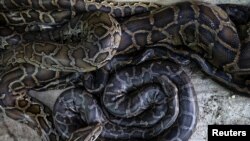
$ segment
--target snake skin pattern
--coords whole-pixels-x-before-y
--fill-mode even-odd
[[[38,132],[42,140],[49,141],[63,140],[74,141],[80,140],[89,141],[127,141],[131,140],[136,141],[154,140],[158,141],[173,140],[188,140],[196,125],[198,111],[196,98],[192,83],[187,75],[179,65],[187,65],[190,59],[195,60],[202,70],[216,80],[239,92],[250,94],[249,72],[250,72],[249,55],[250,36],[239,37],[239,30],[228,16],[234,16],[229,7],[218,6],[200,2],[183,2],[168,6],[163,6],[152,3],[125,3],[96,0],[0,0],[0,45],[1,49],[0,58],[1,73],[0,78],[0,105],[4,108],[7,115],[13,119],[26,124]],[[29,90],[35,90],[60,89],[67,88],[58,98],[52,110],[48,108],[34,98],[29,96]]]
[[[100,123],[104,124],[102,133],[98,139],[99,140],[126,140],[140,138],[144,140],[159,135],[156,139],[159,140],[186,140],[191,134],[196,123],[197,113],[194,89],[189,81],[189,79],[182,69],[178,68],[178,66],[170,62],[161,62],[157,61],[153,63],[146,63],[119,71],[118,74],[112,75],[101,98],[106,111],[105,114],[91,95],[81,89],[70,89],[64,92],[58,99],[54,108],[58,111],[54,114],[55,120],[55,124],[58,129],[59,133],[67,138],[71,132],[78,128],[79,125]],[[144,85],[150,85],[147,87],[143,87],[136,96],[129,97],[139,87]],[[126,74],[128,72],[135,72],[129,74],[133,75],[127,79]],[[79,119],[78,113],[84,118]],[[64,119],[69,122],[61,122]],[[178,115],[180,118],[175,122]],[[149,109],[146,112],[145,109]],[[107,117],[110,120],[106,120]],[[68,125],[72,125],[69,128]]]
[[[136,2],[116,2],[100,0],[47,0],[49,1],[33,0],[25,1],[13,0],[9,1],[5,0],[1,0],[0,3],[0,7],[1,11],[5,11],[14,10],[16,11],[24,9],[35,9],[45,11],[56,9],[62,10],[67,9],[65,10],[70,10],[78,12],[92,12],[99,11],[103,12],[108,13],[115,17],[124,17],[137,14],[139,13],[143,13],[151,10],[159,8],[164,6],[162,6],[154,3]]]
[[[16,48],[6,52],[3,54],[10,54],[3,57],[1,64],[14,65],[20,63],[26,62],[45,69],[65,71],[71,71],[86,72],[94,70],[103,66],[109,60],[114,56],[119,45],[121,36],[121,30],[118,23],[110,16],[106,14],[97,12],[98,13],[92,14],[88,17],[81,17],[87,20],[80,22],[77,26],[77,31],[73,26],[71,30],[67,28],[65,32],[72,32],[80,35],[82,39],[80,43],[74,43],[66,45],[50,43],[50,42],[43,43],[39,42],[23,44],[19,44]],[[94,29],[94,31],[84,30],[81,32],[86,26],[89,29]],[[56,32],[54,37],[56,38],[56,34],[59,32]],[[24,51],[28,49],[31,51]],[[23,57],[17,57],[21,55]],[[67,36],[67,33],[66,34],[63,36]]]

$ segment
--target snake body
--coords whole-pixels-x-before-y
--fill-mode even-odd
[[[0,5],[1,11],[7,11],[11,10],[16,11],[24,9],[35,9],[45,11],[47,11],[55,9],[64,10],[64,9],[79,12],[94,12],[99,11],[107,13],[109,13],[115,17],[124,17],[134,15],[139,13],[143,13],[147,11],[151,11],[152,9],[156,9],[161,7],[163,6],[154,3],[140,2],[116,2],[100,0],[57,0],[39,1],[35,0],[25,1],[12,0],[14,1],[0,0]]]
[[[118,50],[117,54],[123,53],[127,53],[127,50],[131,51],[135,48],[139,49],[140,47],[145,46],[159,42],[165,42],[169,43],[173,45],[187,45],[191,49],[206,57],[211,63],[217,67],[222,67],[229,70],[232,63],[235,59],[238,54],[240,47],[240,41],[235,28],[226,14],[219,7],[213,6],[215,8],[210,8],[211,6],[204,4],[196,4],[196,7],[189,3],[182,3],[174,5],[176,7],[166,7],[156,11],[146,14],[139,15],[128,19],[124,21],[121,25],[121,40],[117,50]],[[72,28],[65,31],[67,32],[71,31],[72,33],[77,32],[78,28],[75,31],[73,26]],[[221,59],[220,55],[227,56],[229,57]],[[83,24],[84,25],[75,25],[78,27],[87,26]],[[56,32],[53,34],[52,32],[52,37],[56,37]],[[53,68],[53,66],[49,64],[45,63],[49,67]],[[200,34],[202,32],[208,33],[208,35]],[[231,38],[225,38],[226,34]],[[30,46],[35,45],[34,43],[27,45]],[[51,32],[44,34],[47,35],[51,34]],[[157,18],[159,17],[169,17],[167,18]],[[43,66],[43,62],[38,64]],[[116,42],[120,42],[118,38]],[[59,60],[53,58],[52,55],[53,60]],[[58,69],[63,67],[61,65]],[[77,71],[81,71],[80,70],[76,68]],[[186,16],[185,13],[189,13]]]
[[[197,116],[197,104],[193,87],[188,77],[179,65],[184,63],[190,58],[196,60],[203,70],[215,79],[241,92],[250,94],[248,78],[250,65],[241,63],[242,60],[248,60],[248,55],[241,50],[248,52],[248,47],[243,48],[235,26],[226,13],[218,6],[200,2],[195,3],[183,2],[168,6],[162,6],[151,3],[115,3],[97,0],[56,0],[36,1],[0,0],[1,13],[0,22],[4,25],[0,33],[2,51],[0,64],[5,66],[4,71],[0,77],[0,93],[1,99],[0,104],[5,110],[9,117],[27,124],[37,131],[44,140],[98,140],[102,141],[109,140],[155,140],[159,141],[168,140],[188,140],[192,133],[196,124]],[[59,96],[52,112],[44,105],[28,95],[29,90],[43,90],[52,86],[61,87],[70,87]],[[16,11],[22,11],[19,15]]]
[[[74,128],[79,128],[79,123],[84,124],[105,123],[103,129],[100,140],[104,140],[139,139],[143,140],[151,138],[161,134],[157,140],[171,140],[174,134],[174,139],[187,140],[187,139],[193,131],[193,128],[196,124],[197,113],[194,89],[189,83],[189,79],[182,69],[178,68],[176,65],[169,62],[158,62],[143,64],[119,71],[119,78],[115,75],[111,76],[102,97],[103,104],[107,111],[103,113],[96,101],[92,102],[94,98],[89,94],[80,89],[70,89],[58,98],[58,101],[54,108],[60,110],[54,114],[56,119],[55,123],[62,135],[69,136]],[[149,86],[141,89],[137,95],[130,97],[130,95],[137,91],[134,88],[149,84]],[[136,73],[129,79],[124,79],[127,72],[131,71]],[[64,117],[68,122],[61,123],[61,121]],[[84,121],[79,118],[78,112],[81,113],[81,116]],[[182,117],[175,122],[177,116]],[[79,121],[74,124],[70,121]],[[176,106],[180,102],[180,107]],[[141,99],[145,99],[145,101],[140,101]],[[105,122],[107,117],[108,119],[106,124]],[[71,128],[67,126],[71,124]],[[160,87],[159,85],[165,85]],[[177,86],[179,90],[177,92]],[[181,104],[183,102],[187,104]],[[149,109],[146,112],[145,109]],[[132,111],[127,111],[129,109]]]
[[[119,45],[121,36],[121,30],[118,23],[109,15],[100,13],[95,13],[97,14],[92,14],[88,17],[84,16],[85,22],[77,24],[77,30],[73,27],[69,29],[67,28],[65,32],[72,32],[76,34],[80,34],[82,40],[78,43],[66,44],[57,44],[49,42],[43,43],[39,42],[23,44],[18,45],[14,50],[12,49],[6,53],[10,55],[3,56],[2,64],[6,64],[5,63],[14,65],[18,63],[27,62],[36,66],[40,66],[40,67],[53,70],[70,71],[87,72],[101,67],[109,60],[114,56]],[[93,29],[94,31],[83,30],[83,32],[78,31],[87,27],[89,29]],[[55,39],[59,32],[55,31],[54,37]],[[23,51],[28,49],[31,51]],[[67,33],[63,35],[67,36]],[[10,56],[7,58],[5,57]],[[24,57],[17,57],[22,56]]]

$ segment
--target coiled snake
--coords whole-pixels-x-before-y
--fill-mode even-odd
[[[44,140],[84,140],[88,141],[97,140],[155,140],[159,141],[168,140],[188,140],[192,133],[196,124],[197,116],[197,104],[194,89],[188,77],[179,65],[188,63],[188,58],[196,60],[203,70],[213,78],[240,92],[250,94],[249,81],[249,64],[244,63],[240,60],[248,60],[248,54],[241,51],[249,52],[247,46],[243,48],[234,25],[226,13],[217,6],[200,2],[193,3],[189,2],[184,2],[169,6],[162,6],[150,3],[115,3],[97,0],[56,0],[36,1],[0,0],[0,6],[2,10],[0,15],[1,29],[0,34],[2,51],[1,56],[1,64],[3,70],[0,83],[1,105],[9,117],[27,124],[38,132]],[[29,90],[45,90],[52,88],[69,88],[60,95],[55,104],[53,112],[41,103],[28,95]]]

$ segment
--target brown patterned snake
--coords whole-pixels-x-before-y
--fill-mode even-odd
[[[194,89],[188,77],[178,64],[185,64],[185,57],[189,57],[197,61],[205,72],[221,82],[240,92],[249,93],[249,65],[240,63],[243,58],[247,60],[247,53],[241,54],[241,44],[235,27],[225,12],[219,7],[205,3],[195,3],[185,2],[166,7],[148,3],[114,3],[98,0],[48,0],[44,1],[36,0],[10,0],[0,0],[0,21],[2,25],[0,33],[2,51],[0,64],[4,67],[4,71],[1,75],[0,88],[1,99],[0,103],[9,117],[27,124],[37,131],[43,140],[84,140],[88,141],[95,140],[103,141],[120,140],[132,141],[153,140],[161,141],[170,140],[188,140],[192,133],[196,124],[197,116],[197,106]],[[29,90],[43,90],[49,88],[63,88],[71,86],[59,96],[54,107],[52,116],[49,109],[27,94]]]

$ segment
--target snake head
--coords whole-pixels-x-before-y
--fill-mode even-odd
[[[79,129],[72,133],[70,137],[67,141],[95,141],[99,136],[102,132],[103,130],[103,126],[100,124],[99,124],[92,126],[88,126],[84,128]]]

